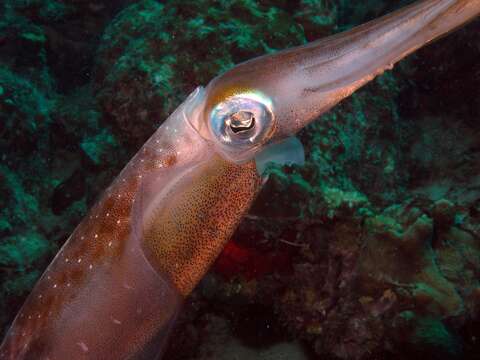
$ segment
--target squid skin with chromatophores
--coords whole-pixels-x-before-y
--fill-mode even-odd
[[[39,281],[17,316],[0,348],[0,359],[154,359],[160,357],[182,302],[206,272],[250,206],[264,180],[259,172],[269,150],[291,148],[277,145],[301,129],[350,94],[415,50],[476,17],[480,12],[480,0],[423,0],[379,19],[343,33],[299,47],[248,61],[213,79],[206,88],[199,87],[163,124],[132,159],[76,229]],[[233,119],[244,119],[236,124]]]
[[[63,359],[73,356],[80,359],[103,358],[126,358],[151,359],[157,356],[175,317],[182,300],[193,288],[221,248],[212,238],[228,239],[246,204],[252,201],[261,182],[253,162],[240,166],[227,162],[213,152],[212,146],[199,136],[185,120],[185,114],[191,114],[203,92],[199,89],[178,108],[133,158],[74,232],[41,278],[19,314],[2,348],[10,356],[4,358],[39,358]],[[231,202],[223,201],[226,195]],[[189,245],[192,251],[184,251]]]

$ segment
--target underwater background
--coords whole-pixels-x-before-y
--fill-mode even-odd
[[[305,167],[272,168],[268,183],[216,263],[186,303],[177,323],[165,360],[234,359],[394,359],[413,358],[480,359],[480,20],[476,21],[414,54],[349,98],[298,134],[306,149]],[[142,144],[194,88],[243,60],[303,43],[344,30],[384,14],[413,1],[379,0],[210,1],[98,0],[2,0],[0,10],[0,339],[45,267],[95,201]]]

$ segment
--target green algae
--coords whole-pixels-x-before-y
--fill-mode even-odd
[[[34,232],[30,232],[25,234],[5,239],[0,246],[0,257],[1,261],[0,266],[6,266],[18,268],[21,271],[25,271],[31,264],[45,256],[49,250],[49,242]]]
[[[80,146],[87,155],[95,164],[99,165],[106,160],[105,157],[105,153],[114,149],[118,146],[116,140],[108,130],[105,130],[100,133],[92,137],[85,137],[80,144]]]
[[[23,33],[21,36],[25,39],[35,42],[39,42],[44,43],[46,40],[46,38],[44,34],[27,33]]]
[[[449,358],[454,358],[462,355],[462,350],[458,339],[445,324],[442,320],[434,317],[425,316],[418,314],[413,311],[408,310],[400,313],[398,318],[404,320],[404,325],[411,342],[419,346],[419,351],[427,351],[430,349],[440,349],[444,356],[448,354]]]
[[[457,354],[459,349],[458,348],[458,343],[451,333],[446,327],[443,322],[438,319],[432,318],[420,318],[418,321],[418,326],[415,334],[419,341],[426,344],[437,347],[444,348],[448,353],[453,354]]]

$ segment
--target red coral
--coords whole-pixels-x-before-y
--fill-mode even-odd
[[[229,279],[237,275],[242,275],[248,280],[261,277],[274,272],[289,272],[291,269],[291,254],[285,249],[270,253],[263,253],[256,249],[244,246],[234,241],[230,241],[225,247],[223,251],[218,258],[214,266],[214,270],[226,278]]]

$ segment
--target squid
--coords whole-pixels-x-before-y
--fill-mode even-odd
[[[159,359],[168,342],[168,336],[183,302],[209,268],[249,208],[266,179],[265,168],[270,161],[278,164],[303,163],[304,155],[301,143],[293,137],[301,129],[412,52],[472,20],[480,13],[480,0],[423,0],[351,30],[304,45],[244,62],[215,78],[205,87],[198,87],[157,130],[125,167],[69,238],[41,277],[16,317],[0,348],[0,360],[39,359],[43,360],[88,359]]]

